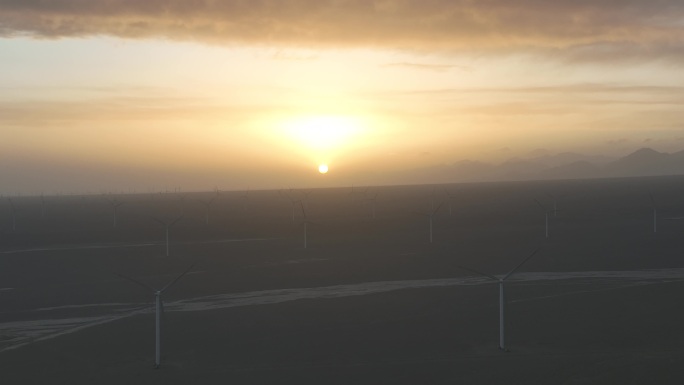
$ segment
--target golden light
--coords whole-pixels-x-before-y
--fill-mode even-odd
[[[322,164],[318,166],[319,173],[324,174],[326,174],[327,173],[329,169],[327,165],[326,164]]]
[[[331,116],[325,115],[294,119],[284,123],[284,127],[287,132],[301,143],[306,145],[311,149],[319,151],[334,150],[339,149],[347,144],[354,135],[361,131],[361,123],[356,119],[352,117],[342,116]]]

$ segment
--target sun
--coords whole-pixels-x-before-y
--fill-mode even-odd
[[[319,173],[324,174],[326,174],[328,171],[329,170],[328,165],[324,164],[320,164],[318,168]]]

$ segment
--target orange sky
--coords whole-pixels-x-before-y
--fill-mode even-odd
[[[2,194],[61,191],[92,192],[135,189],[142,191],[179,186],[186,190],[269,188],[403,182],[401,171],[457,162],[464,159],[499,162],[543,149],[553,153],[569,151],[618,157],[645,145],[664,152],[684,149],[684,89],[679,68],[684,56],[684,4],[678,1],[483,1],[427,0],[339,1],[317,0],[244,2],[108,1],[61,0],[48,2],[0,1],[0,173]],[[330,171],[325,177],[317,173],[319,163],[329,163]]]

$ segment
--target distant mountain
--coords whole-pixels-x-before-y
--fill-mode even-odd
[[[632,176],[655,176],[684,174],[684,153],[680,152],[674,154],[662,153],[649,148],[642,148],[624,157],[606,165],[605,172],[607,176],[621,177]]]
[[[451,165],[442,165],[413,171],[416,180],[428,179],[441,182],[450,181],[476,182],[481,181],[501,181],[567,179],[587,179],[609,177],[622,177],[684,175],[684,150],[672,154],[659,152],[649,148],[642,148],[632,153],[615,160],[602,156],[590,156],[568,152],[553,155],[545,154],[541,151],[535,151],[535,157],[526,159],[514,158],[497,165],[477,161],[467,160],[460,161]]]
[[[554,155],[549,155],[530,159],[536,162],[542,163],[550,167],[555,167],[567,165],[577,162],[585,162],[592,163],[596,165],[603,165],[615,159],[603,156],[589,156],[581,154],[569,152],[565,152]]]

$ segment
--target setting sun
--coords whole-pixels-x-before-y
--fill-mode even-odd
[[[324,174],[326,174],[327,173],[329,169],[327,165],[326,164],[322,164],[318,166],[319,173]]]

